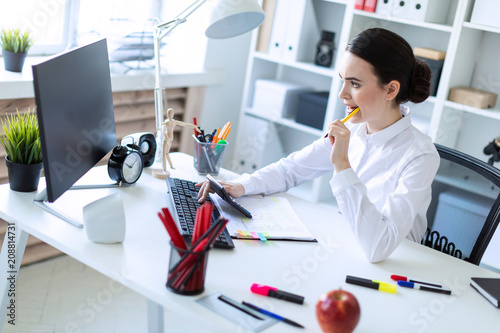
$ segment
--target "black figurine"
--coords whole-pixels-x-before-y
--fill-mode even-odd
[[[492,157],[488,160],[488,164],[493,166],[494,162],[496,162],[500,161],[500,136],[496,138],[491,142],[483,149],[483,153],[487,155],[492,155]]]

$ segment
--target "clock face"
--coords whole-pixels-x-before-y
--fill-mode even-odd
[[[140,176],[142,172],[142,160],[138,152],[132,152],[127,155],[124,161],[123,166],[123,177],[125,182],[129,183],[133,183],[137,181]]]

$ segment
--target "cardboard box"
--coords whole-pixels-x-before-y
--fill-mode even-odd
[[[299,93],[298,105],[298,109],[296,118],[296,122],[319,129],[323,129],[323,127],[329,95],[329,92],[305,92],[300,94]]]
[[[497,99],[497,94],[469,87],[455,87],[450,90],[449,100],[455,102],[466,105],[478,108],[491,108],[495,107]]]
[[[500,12],[500,1],[496,0],[475,0],[470,22],[475,24],[491,26],[495,27],[500,28],[500,22],[498,13]]]
[[[424,48],[420,47],[416,47],[415,46],[414,51],[415,56],[436,60],[444,60],[446,55],[446,53],[447,52],[434,49]]]
[[[255,83],[255,89],[253,103],[253,110],[255,113],[264,115],[268,117],[292,117],[296,116],[298,97],[299,93],[312,90],[312,88],[307,86],[291,82],[263,79],[258,79]]]

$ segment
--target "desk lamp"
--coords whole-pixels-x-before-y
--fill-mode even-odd
[[[208,38],[221,39],[233,37],[237,36],[252,30],[257,27],[263,22],[265,15],[262,9],[255,0],[196,0],[179,14],[175,19],[167,22],[156,24],[153,28],[154,45],[155,67],[155,86],[154,90],[155,102],[155,109],[157,152],[157,157],[163,158],[163,146],[164,134],[162,129],[162,125],[164,121],[163,110],[163,98],[160,56],[160,42],[164,37],[168,35],[179,25],[185,22],[188,17],[205,3],[208,1],[213,7],[208,27],[205,34]],[[162,170],[166,170],[166,166],[163,166]]]

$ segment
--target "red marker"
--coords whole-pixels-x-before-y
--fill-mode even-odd
[[[444,287],[443,286],[439,284],[417,280],[412,278],[398,275],[391,275],[391,279],[395,281],[404,281],[409,282],[426,285],[435,287],[440,288]]]
[[[252,292],[258,294],[275,298],[299,304],[303,304],[304,300],[304,297],[283,291],[279,290],[276,288],[264,285],[258,284],[252,284],[251,289]]]

